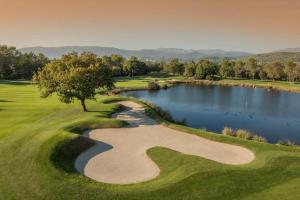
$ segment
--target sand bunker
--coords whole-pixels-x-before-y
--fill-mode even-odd
[[[98,142],[95,146],[82,153],[75,161],[75,168],[84,175],[96,181],[115,184],[127,184],[141,182],[152,179],[159,175],[160,170],[156,164],[147,156],[146,151],[150,148],[159,146],[164,147],[186,154],[199,156],[207,159],[226,164],[232,164],[236,165],[249,163],[255,158],[254,154],[249,150],[242,147],[213,141],[194,135],[171,129],[159,124],[152,119],[145,115],[143,107],[136,103],[128,101],[124,101],[119,103],[129,108],[128,109],[116,115],[116,118],[127,121],[130,126],[125,128],[117,128],[97,129],[84,133],[84,137],[88,137]]]

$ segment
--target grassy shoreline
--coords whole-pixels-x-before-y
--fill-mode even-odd
[[[150,76],[138,76],[133,78],[127,77],[117,78],[116,89],[116,94],[126,91],[139,90],[143,90],[148,88],[148,82],[156,82],[162,85],[163,84],[175,85],[184,83],[189,84],[211,85],[228,86],[228,87],[235,86],[251,88],[261,88],[271,90],[275,90],[289,92],[300,93],[300,83],[281,81],[257,80],[245,79],[232,79],[210,80],[200,80],[188,79],[184,77],[180,76],[165,76],[161,77],[157,76],[154,77]]]
[[[300,84],[298,83],[294,83],[279,81],[270,81],[258,80],[238,79],[223,79],[221,80],[214,81],[210,80],[176,80],[166,81],[173,84],[187,83],[185,84],[189,84],[210,85],[229,86],[237,86],[251,88],[262,88],[270,90],[276,90],[290,92],[300,93]]]

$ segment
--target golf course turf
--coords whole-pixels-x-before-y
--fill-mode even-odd
[[[195,156],[185,155],[165,148],[157,147],[151,149],[147,152],[151,159],[159,166],[161,173],[157,178],[143,183],[128,185],[113,185],[95,182],[79,174],[74,168],[74,159],[84,150],[92,146],[93,142],[79,137],[80,133],[89,128],[122,127],[124,122],[114,119],[110,119],[110,115],[120,109],[118,105],[112,102],[123,98],[115,96],[108,97],[98,96],[96,101],[87,101],[87,106],[90,112],[83,113],[78,102],[67,105],[59,102],[55,96],[45,99],[40,98],[38,89],[28,82],[12,81],[0,81],[0,199],[142,199],[240,199],[300,199],[300,149],[296,147],[288,147],[251,141],[210,133],[203,130],[190,128],[162,121],[153,111],[146,107],[146,112],[151,116],[160,121],[166,126],[184,131],[217,141],[240,145],[249,149],[255,153],[255,160],[249,164],[239,166],[222,164]],[[151,79],[140,78],[133,83],[129,78],[115,85],[125,87],[138,87],[141,81],[145,86]]]

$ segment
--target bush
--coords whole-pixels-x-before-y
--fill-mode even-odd
[[[224,127],[223,131],[222,129],[222,133],[223,135],[232,136],[236,136],[235,132],[232,128],[228,127]]]
[[[287,146],[296,146],[296,145],[293,141],[287,140],[279,140],[277,143],[277,144]]]
[[[162,87],[162,89],[167,89],[168,87],[167,83],[166,85],[165,83]]]
[[[212,75],[207,75],[206,78],[206,80],[214,80],[214,76]]]
[[[253,134],[252,140],[260,142],[267,143],[267,139],[259,135],[255,134],[254,136]]]
[[[246,130],[242,129],[238,129],[236,132],[236,137],[249,140],[252,139],[253,135],[252,137],[252,133]]]
[[[160,85],[154,82],[149,82],[148,85],[148,89],[151,90],[159,90],[160,89]]]

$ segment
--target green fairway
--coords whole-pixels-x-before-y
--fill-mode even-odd
[[[179,200],[212,199],[300,199],[300,149],[296,147],[289,147],[260,143],[211,133],[198,129],[194,129],[163,122],[168,126],[215,140],[244,146],[252,150],[257,158],[250,164],[239,166],[226,165],[194,156],[190,156],[159,147],[153,148],[148,151],[149,156],[157,163],[161,170],[159,177],[144,183],[129,185],[111,185],[92,181],[76,172],[73,167],[73,161],[79,152],[91,145],[79,140],[79,142],[75,140],[85,128],[120,127],[124,124],[117,120],[109,118],[110,114],[119,109],[118,105],[112,102],[121,98],[112,96],[110,97],[98,96],[96,101],[87,101],[87,107],[91,112],[82,112],[79,102],[67,105],[59,102],[55,96],[45,99],[40,98],[37,87],[26,82],[0,81],[0,199],[101,199],[105,200],[114,199],[150,199],[157,200],[162,199]],[[119,78],[116,86],[126,88],[145,88],[150,81],[171,79],[169,77],[165,78],[136,77],[135,79],[125,78]],[[156,114],[148,109],[149,114],[157,118]]]
[[[178,80],[182,80],[183,78],[184,77],[176,76],[156,76],[158,77],[150,76],[136,76],[134,77],[122,77],[116,78],[116,87],[121,88],[131,88],[140,89],[147,88],[149,82],[153,82],[157,81],[161,83],[165,83],[167,81],[174,79]]]

